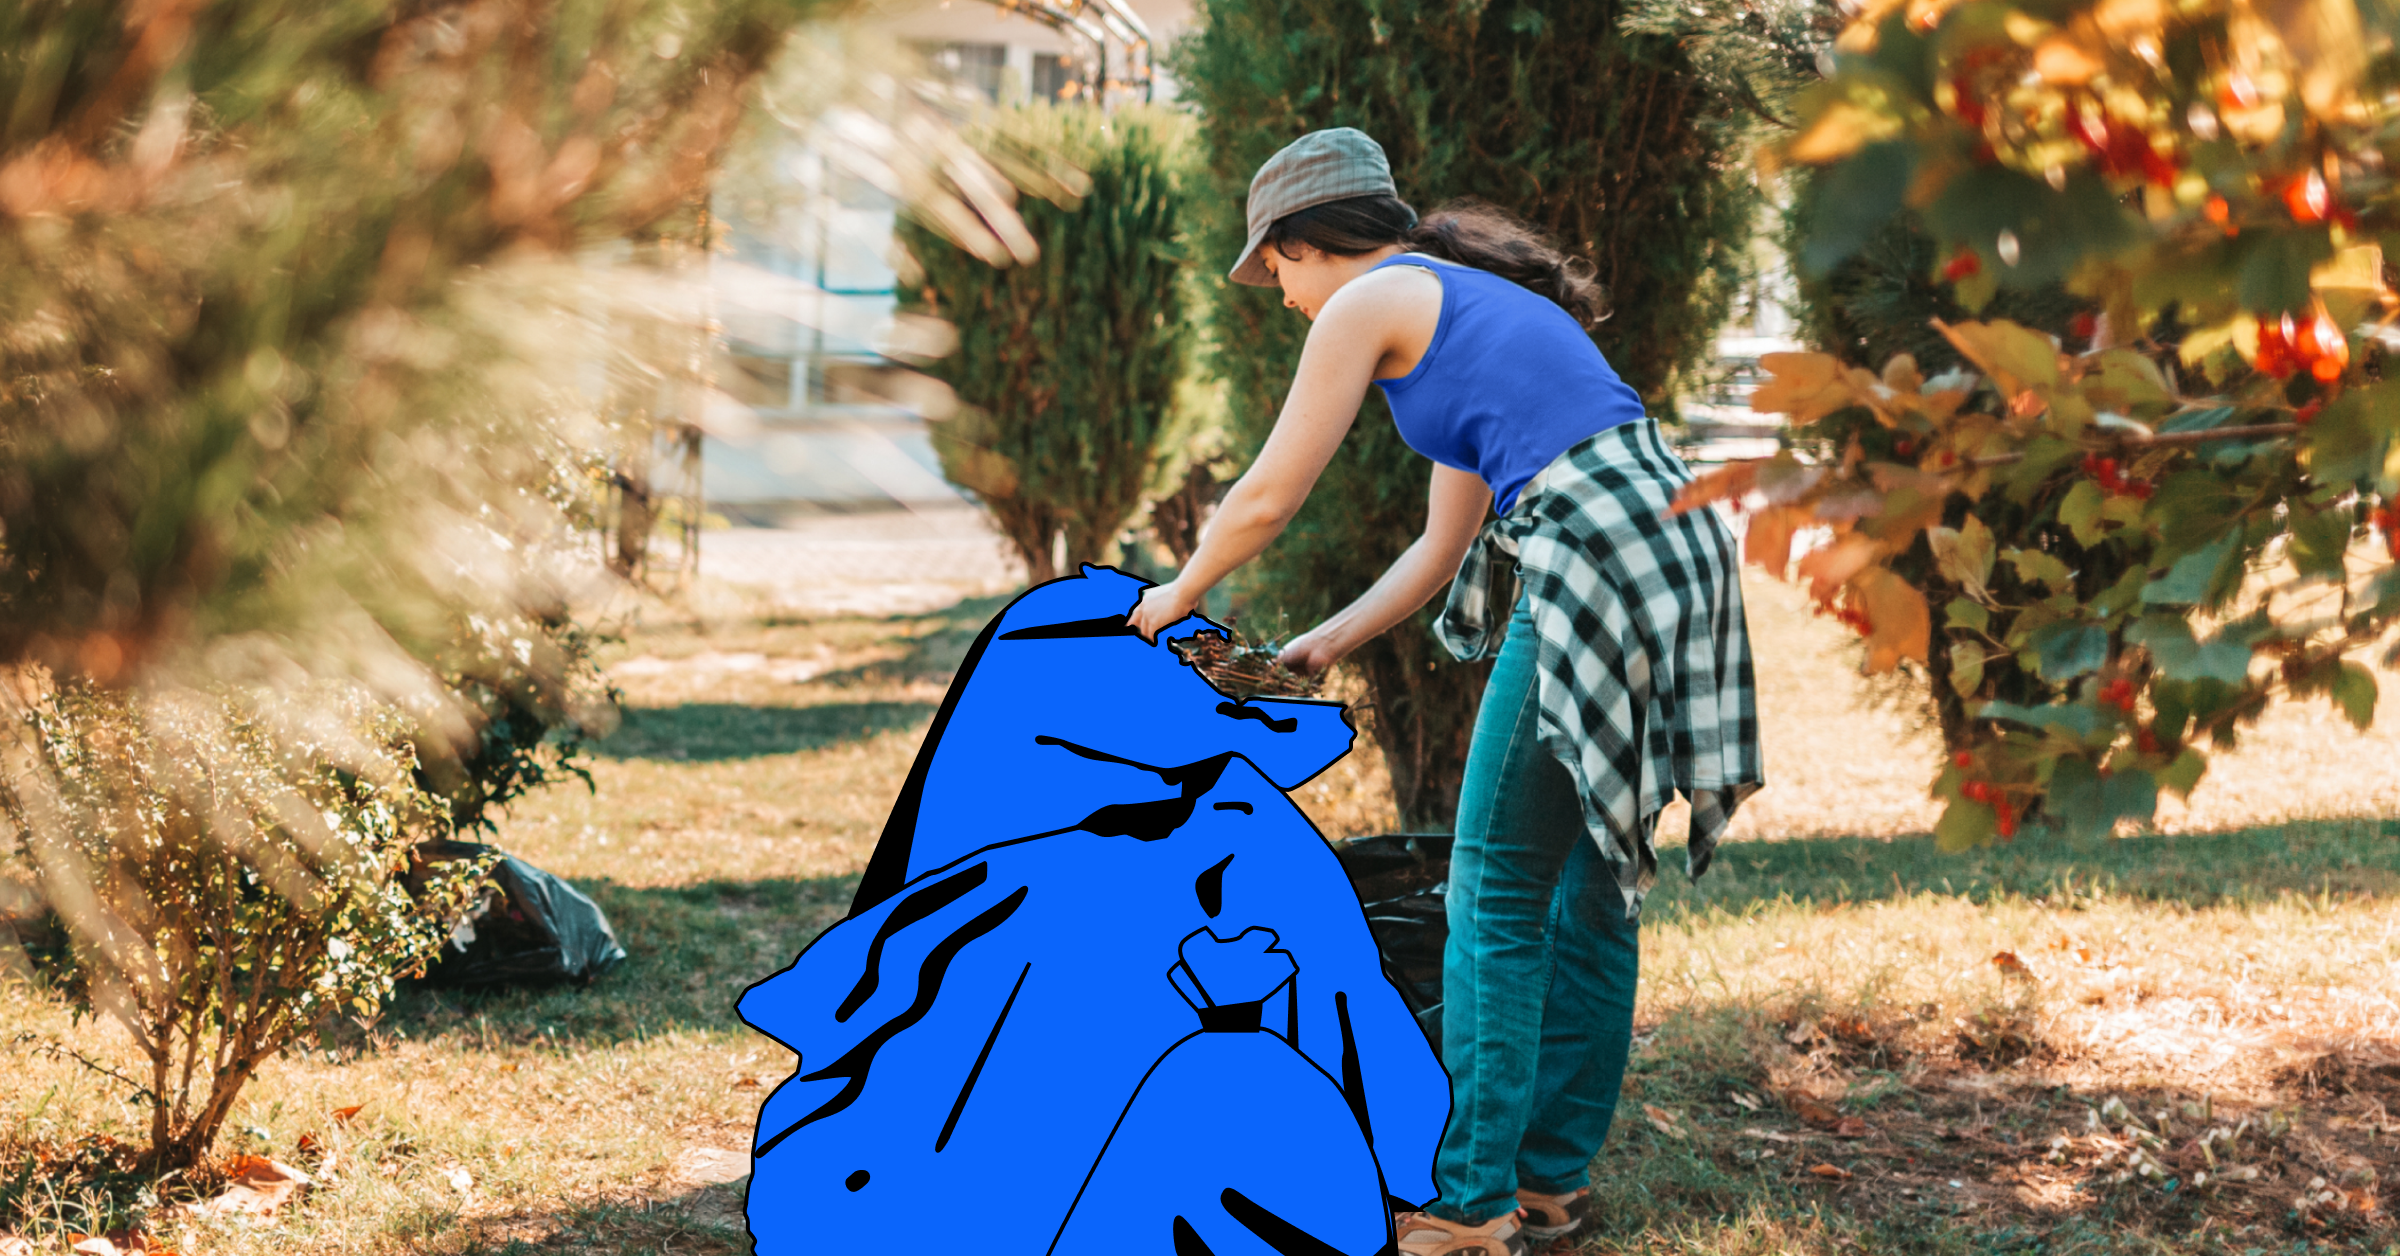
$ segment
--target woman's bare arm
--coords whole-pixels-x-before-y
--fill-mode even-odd
[[[1404,269],[1374,274],[1345,287],[1328,301],[1310,330],[1290,392],[1274,428],[1255,461],[1220,503],[1196,552],[1174,580],[1147,590],[1128,622],[1147,639],[1186,616],[1223,577],[1265,550],[1297,513],[1355,419],[1370,384],[1397,340],[1426,336],[1425,302],[1439,312],[1439,281]],[[1407,284],[1383,281],[1386,274]]]
[[[1472,473],[1436,463],[1431,477],[1426,529],[1365,594],[1315,628],[1290,642],[1280,659],[1284,665],[1300,671],[1317,672],[1401,621],[1437,595],[1453,578],[1481,528],[1492,499],[1491,489]]]

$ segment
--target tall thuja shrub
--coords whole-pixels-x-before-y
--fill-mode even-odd
[[[998,269],[920,222],[903,219],[898,236],[924,269],[921,282],[903,288],[901,308],[949,320],[959,331],[956,351],[927,368],[956,391],[963,409],[937,429],[935,444],[947,476],[977,494],[1038,583],[1084,563],[1115,561],[1118,536],[1159,486],[1160,466],[1178,429],[1177,393],[1190,357],[1182,256],[1178,246],[1189,121],[1167,111],[1035,105],[1019,110],[1000,124],[1012,143],[1049,151],[1087,173],[1088,184],[1079,198],[1028,199],[1018,209],[1040,252],[1027,264]]]
[[[1593,335],[1623,377],[1646,398],[1664,404],[1678,374],[1704,359],[1737,285],[1758,197],[1752,182],[1731,170],[1749,123],[1697,79],[1671,39],[1620,32],[1621,4],[1568,0],[1410,5],[1329,0],[1204,0],[1198,32],[1184,41],[1177,66],[1187,100],[1199,107],[1207,192],[1196,201],[1196,241],[1206,265],[1221,275],[1243,242],[1247,181],[1271,153],[1309,129],[1356,125],[1386,147],[1401,195],[1422,210],[1470,194],[1508,209],[1594,262],[1616,312]],[[1428,465],[1400,440],[1376,394],[1299,517],[1245,578],[1241,597],[1251,616],[1304,628],[1362,592],[1423,527]],[[1404,825],[1448,827],[1485,669],[1455,664],[1430,637],[1431,608],[1351,656],[1371,690],[1378,732]],[[1216,279],[1214,371],[1227,383],[1237,446],[1246,460],[1262,444],[1278,413],[1308,325],[1271,290],[1241,287]]]

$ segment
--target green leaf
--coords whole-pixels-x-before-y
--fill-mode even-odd
[[[2148,506],[2147,517],[2157,524],[2164,544],[2174,553],[2179,554],[2202,548],[2223,535],[2247,504],[2241,487],[2220,472],[2194,467],[2164,477]]]
[[[2165,575],[2145,585],[2142,591],[2142,601],[2154,605],[2194,605],[2204,601],[2233,552],[2236,537],[2228,534],[2202,549],[2185,555],[2174,563]]]
[[[2371,386],[2347,392],[2326,406],[2305,433],[2310,478],[2320,485],[2346,486],[2371,477],[2383,467],[2395,420],[2391,399],[2380,395],[2381,389]]]
[[[2001,473],[2009,498],[2021,504],[2030,500],[2059,470],[2078,461],[2084,454],[2080,445],[2042,433],[2026,443],[2023,460]]]
[[[1951,645],[1949,652],[1950,671],[1949,682],[1956,693],[1965,698],[1972,698],[1982,683],[1985,661],[1985,651],[1980,645],[1970,642],[1958,642]]]
[[[2073,574],[2063,561],[2054,555],[2039,550],[2012,548],[2000,555],[2010,562],[2020,580],[2030,583],[2037,582],[2055,591],[2063,592],[2071,589]]]
[[[1990,611],[1981,604],[1965,598],[1952,599],[1945,609],[1946,621],[1949,627],[1979,632],[1988,632]]]
[[[1985,594],[1994,559],[1994,543],[1991,531],[1979,518],[1969,514],[1960,529],[1940,527],[1927,530],[1927,539],[1938,566],[1944,576],[1968,591],[1971,596],[1981,597]]]
[[[2174,680],[2213,679],[2236,686],[2245,680],[2253,652],[2249,643],[2236,634],[2232,640],[2223,632],[2204,645],[2197,641],[2187,621],[2171,614],[2149,614],[2127,630],[2127,641],[2146,646],[2162,675]]]
[[[2245,232],[2251,240],[2241,271],[2238,298],[2243,308],[2264,313],[2304,310],[2311,301],[2310,270],[2334,254],[2328,233],[2321,229]]]
[[[2019,241],[2017,265],[2000,267],[1996,274],[2002,286],[2014,289],[2036,288],[2063,278],[2084,256],[2110,252],[2136,238],[2135,219],[2120,204],[2105,180],[2086,168],[2069,173],[2064,189],[2053,190],[2043,179],[1996,163],[1978,165],[1952,178],[1925,212],[1925,222],[1936,237],[1995,243],[2001,231],[2011,231]]]
[[[2156,414],[2173,401],[2165,379],[2157,365],[2139,352],[2129,349],[2111,349],[2099,354],[2100,371],[2086,376],[2086,391],[2098,401],[2135,415]]]
[[[2115,770],[2103,778],[2093,763],[2081,757],[2067,756],[2056,760],[2044,809],[2072,835],[2088,837],[2107,835],[2121,819],[2147,820],[2155,814],[2158,782],[2148,771],[2132,768]]]
[[[2141,499],[2130,496],[2110,496],[2104,501],[2100,514],[2102,521],[2120,526],[2135,526],[2141,523],[2145,514],[2145,504]]]
[[[2159,786],[2151,772],[2140,768],[2125,767],[2116,769],[2103,780],[2103,803],[2112,827],[2117,821],[2128,818],[2146,822],[2155,817]]]
[[[2197,748],[2186,746],[2158,776],[2158,785],[2180,796],[2187,796],[2205,773],[2208,761]]]
[[[1906,143],[1890,141],[1868,145],[1822,174],[1806,244],[1801,253],[1802,270],[1820,276],[1855,253],[1902,205],[1912,173],[1914,148]]]
[[[2058,507],[2058,517],[2070,530],[2078,544],[2088,548],[2095,546],[2100,540],[2101,513],[2107,496],[2096,481],[2085,479],[2077,482],[2069,491]]]
[[[1948,805],[1934,827],[1937,848],[1945,852],[1954,853],[1989,844],[1997,837],[1997,818],[1990,806],[1965,799],[1954,799]]]
[[[2089,736],[2098,726],[2100,717],[2095,708],[2079,703],[2062,703],[2036,707],[2001,701],[1983,703],[1975,713],[1978,718],[2007,721],[2026,725],[2044,731],[2055,729],[2066,732],[2079,739]]]
[[[2363,732],[2371,726],[2379,695],[2377,682],[2369,669],[2356,661],[2344,660],[2331,686],[2332,696],[2355,727]]]
[[[2114,585],[2101,593],[2092,604],[2105,614],[2113,617],[2140,603],[2142,590],[2147,581],[2147,572],[2136,566],[2122,574]]]
[[[2296,500],[2289,502],[2290,541],[2286,553],[2302,575],[2340,581],[2345,575],[2344,560],[2354,522],[2351,509],[2346,505],[2312,511]]]
[[[2033,635],[2030,643],[2039,656],[2041,676],[2055,683],[2061,683],[2098,670],[2108,664],[2109,638],[2107,631],[2099,625],[2076,621],[2051,624]]]

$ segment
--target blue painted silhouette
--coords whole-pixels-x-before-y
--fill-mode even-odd
[[[1326,1254],[1365,1256],[1391,1249],[1388,1206],[1429,1202],[1433,1156],[1448,1114],[1448,1080],[1385,970],[1339,861],[1285,794],[1348,751],[1353,734],[1337,703],[1227,699],[1164,644],[1216,625],[1194,616],[1147,644],[1124,623],[1145,584],[1112,569],[1088,567],[1022,595],[977,639],[935,719],[846,917],[739,1001],[742,1018],[800,1055],[796,1071],[761,1107],[748,1209],[757,1249],[768,1256],[823,1250],[828,1235],[957,1229],[957,1242],[991,1253]]]

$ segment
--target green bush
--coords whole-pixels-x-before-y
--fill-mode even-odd
[[[920,282],[902,287],[902,309],[949,320],[958,330],[958,348],[926,369],[955,390],[963,409],[936,429],[935,444],[947,476],[977,495],[1039,583],[1087,562],[1116,562],[1119,536],[1146,502],[1171,492],[1184,411],[1176,402],[1190,359],[1186,280],[1178,236],[1184,212],[1189,119],[1168,111],[1037,104],[1015,110],[998,125],[1011,142],[1049,151],[1089,176],[1081,197],[1025,201],[1019,211],[1040,252],[1031,263],[997,269],[925,223],[904,219],[898,235],[924,271]]]
[[[362,703],[347,703],[350,719],[319,734],[354,743],[321,759],[291,756],[270,727],[273,715],[229,694],[156,694],[43,684],[0,740],[0,817],[18,840],[10,854],[63,918],[73,942],[71,960],[50,969],[55,985],[84,1009],[124,1025],[146,1067],[130,1100],[149,1112],[153,1169],[188,1167],[207,1150],[244,1086],[264,1063],[303,1036],[348,1016],[373,1017],[399,976],[423,970],[482,881],[487,865],[440,864],[413,895],[401,884],[412,846],[447,829],[445,800],[418,789],[405,769],[413,759],[401,722]],[[371,745],[382,770],[363,775],[328,765]]]
[[[394,878],[412,843],[486,822],[490,809],[572,762],[563,736],[597,703],[558,575],[577,459],[597,429],[577,368],[596,359],[593,312],[646,297],[567,263],[589,247],[693,221],[752,81],[814,4],[474,0],[436,8],[377,0],[236,0],[197,8],[97,0],[0,6],[0,232],[0,900],[18,917],[30,886],[71,953],[60,979],[130,1031],[149,1066],[134,1098],[153,1114],[152,1166],[172,1170],[196,1159],[260,1062],[332,1016],[369,1007],[439,939],[463,888],[443,882],[412,898]]]
[[[1620,33],[1621,5],[1584,0],[1401,5],[1319,0],[1203,0],[1197,31],[1182,43],[1175,71],[1201,113],[1206,192],[1196,200],[1195,244],[1214,281],[1212,369],[1228,383],[1238,448],[1253,455],[1276,418],[1308,325],[1270,289],[1245,289],[1220,278],[1245,239],[1244,204],[1250,176],[1276,150],[1307,130],[1345,124],[1363,129],[1387,149],[1401,195],[1422,211],[1467,194],[1509,209],[1595,264],[1615,312],[1593,335],[1622,377],[1663,411],[1679,374],[1703,362],[1737,287],[1760,198],[1747,176],[1730,172],[1750,122],[1697,79],[1671,39]],[[1246,575],[1239,593],[1251,616],[1303,629],[1361,593],[1423,527],[1428,465],[1399,439],[1376,395],[1286,535]],[[1429,636],[1430,609],[1351,656],[1370,687],[1378,735],[1405,826],[1448,827],[1485,669],[1454,664]]]

